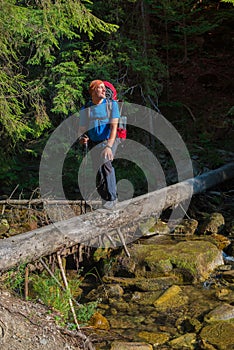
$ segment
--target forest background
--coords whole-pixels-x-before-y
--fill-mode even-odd
[[[229,152],[233,150],[232,134],[234,109],[233,100],[234,83],[233,54],[234,30],[233,26],[234,10],[233,1],[203,0],[120,0],[116,1],[38,0],[0,0],[0,132],[1,136],[0,159],[0,196],[27,197],[38,188],[40,159],[47,141],[54,130],[67,118],[79,109],[86,101],[89,82],[94,79],[108,80],[115,85],[120,99],[159,110],[178,130],[194,158],[198,157],[205,167],[214,168],[225,162],[218,150]],[[79,154],[79,149],[75,148],[67,155],[64,184],[74,192],[77,173],[73,163]]]

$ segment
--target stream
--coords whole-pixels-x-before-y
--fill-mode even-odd
[[[219,267],[203,282],[195,283],[184,282],[172,275],[152,278],[146,280],[122,277],[111,278],[103,277],[103,283],[98,284],[88,293],[84,299],[86,301],[94,300],[98,297],[102,299],[99,305],[98,312],[91,321],[91,325],[95,327],[99,339],[96,345],[97,350],[121,349],[124,343],[127,350],[130,343],[150,344],[153,349],[234,349],[233,325],[229,320],[234,318],[234,266],[233,257],[226,256],[226,264]],[[138,349],[139,344],[134,348]],[[225,309],[227,305],[231,307]]]
[[[157,229],[154,235],[152,228],[148,230],[149,235],[130,245],[129,250],[131,258],[127,257],[124,251],[112,254],[108,250],[96,252],[96,262],[93,266],[97,267],[101,277],[86,283],[82,300],[86,302],[100,299],[98,311],[91,320],[90,324],[95,330],[94,342],[97,350],[125,350],[180,349],[234,350],[234,276],[233,203],[230,196],[225,195],[221,201],[214,197],[218,195],[212,192],[197,196],[193,200],[188,213],[192,215],[195,209],[197,220],[190,218],[186,218],[176,234],[167,234],[164,227],[163,234]],[[93,331],[86,330],[92,339]],[[211,257],[214,247],[214,254],[218,254]],[[193,227],[194,222],[198,223]]]

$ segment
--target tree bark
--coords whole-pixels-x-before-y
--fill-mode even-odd
[[[215,170],[210,171],[194,178],[190,179],[184,181],[129,200],[118,203],[115,211],[109,211],[102,209],[55,223],[38,229],[14,236],[0,241],[0,271],[4,271],[22,263],[34,261],[42,257],[72,246],[79,244],[89,245],[97,247],[102,245],[105,234],[109,242],[113,242],[112,238],[116,236],[117,229],[120,229],[127,233],[135,230],[140,221],[152,215],[159,217],[162,211],[170,207],[174,207],[191,199],[192,195],[200,193],[216,185],[234,177],[234,161]],[[133,234],[130,238],[131,242],[136,239]],[[118,245],[118,237],[114,244]]]
[[[10,199],[6,199],[0,200],[0,205],[8,205],[6,204],[13,205],[32,205],[45,204],[49,204],[66,205],[71,204],[78,205],[76,204],[81,205],[82,200],[54,200],[42,198],[34,199],[14,199],[8,198]]]

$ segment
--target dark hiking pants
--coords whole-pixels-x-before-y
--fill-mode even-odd
[[[112,164],[112,161],[106,160],[102,158],[102,153],[107,143],[106,141],[98,143],[91,141],[89,141],[89,146],[90,150],[92,149],[91,155],[93,166],[94,171],[96,171],[96,180],[97,190],[103,201],[113,201],[117,198],[117,194],[116,181],[115,171]],[[115,155],[119,141],[116,139],[112,148],[113,157]]]

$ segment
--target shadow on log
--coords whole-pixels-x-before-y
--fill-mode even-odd
[[[38,229],[8,238],[0,241],[0,270],[4,271],[22,263],[34,261],[43,256],[49,255],[57,251],[79,244],[95,247],[105,246],[106,244],[115,248],[124,245],[118,234],[119,228],[123,234],[126,244],[134,241],[140,237],[135,235],[139,222],[147,218],[152,215],[159,217],[162,211],[170,207],[173,207],[171,218],[169,220],[169,225],[173,230],[173,225],[182,219],[193,195],[200,193],[216,185],[234,177],[234,161],[215,170],[210,171],[199,176],[129,200],[118,203],[115,210],[111,211],[100,209],[83,215],[72,217],[71,219],[60,221]]]

